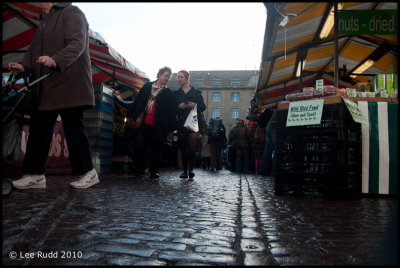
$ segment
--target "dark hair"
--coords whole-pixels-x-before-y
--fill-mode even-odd
[[[161,68],[158,73],[157,76],[158,79],[160,75],[167,71],[171,74],[172,74],[172,72],[171,68],[170,68],[166,66],[162,68]]]

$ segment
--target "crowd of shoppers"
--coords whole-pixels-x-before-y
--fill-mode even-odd
[[[32,93],[36,101],[30,116],[29,138],[22,168],[23,174],[22,178],[13,182],[13,186],[20,189],[39,188],[46,188],[45,165],[56,119],[61,117],[68,147],[72,174],[79,178],[69,184],[75,188],[87,188],[99,183],[99,177],[93,166],[89,141],[83,123],[83,111],[95,105],[89,50],[88,24],[85,16],[80,9],[68,2],[42,2],[43,16],[32,42],[21,63],[9,62],[8,68],[12,74],[17,75],[23,73],[35,80],[49,72],[54,74],[32,88]],[[196,106],[198,117],[202,118],[202,113],[206,108],[201,91],[190,85],[190,73],[184,70],[178,72],[179,89],[174,92],[166,86],[172,74],[170,67],[164,67],[159,70],[156,81],[145,83],[137,96],[130,101],[122,100],[115,91],[115,99],[119,106],[127,110],[127,118],[125,134],[126,152],[134,163],[130,170],[137,176],[143,176],[147,167],[151,178],[160,178],[159,171],[164,145],[173,132],[177,133],[178,148],[180,152],[179,165],[183,170],[180,178],[193,178],[196,159],[199,158],[204,169],[212,171],[222,170],[224,163],[224,153],[228,147],[230,154],[229,161],[236,172],[250,172],[249,163],[255,162],[254,172],[268,174],[270,167],[270,161],[274,147],[274,124],[268,124],[264,140],[263,128],[258,128],[254,135],[243,119],[238,119],[227,140],[225,127],[221,118],[211,118],[208,127],[202,119],[201,131],[195,132],[186,128],[184,124],[191,110]],[[52,31],[46,30],[50,24]]]

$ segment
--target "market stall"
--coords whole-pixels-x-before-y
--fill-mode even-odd
[[[341,142],[348,146],[339,151],[331,151],[332,160],[330,172],[342,180],[342,184],[337,184],[337,189],[357,189],[352,193],[377,194],[397,194],[397,110],[397,80],[397,14],[398,4],[393,2],[269,2],[264,4],[268,13],[258,82],[255,96],[251,103],[252,107],[259,111],[276,102],[281,119],[277,145],[277,161],[281,172],[275,180],[278,192],[294,192],[295,183],[299,191],[317,194],[329,188],[323,179],[323,175],[312,178],[305,173],[315,169],[327,171],[325,163],[311,163],[308,159],[319,159],[320,151],[314,151],[310,158],[310,152],[298,152],[298,159],[290,158],[292,151],[281,151],[284,146],[291,142],[290,138],[301,139],[293,129],[299,130],[305,137],[326,138],[327,131],[331,136],[330,145]],[[336,131],[319,122],[314,122],[313,128],[302,126],[286,126],[286,120],[290,114],[289,106],[293,103],[314,99],[323,99],[322,121],[326,120],[327,111],[347,111],[347,100],[351,101],[364,121],[344,130],[342,126]],[[357,125],[360,129],[358,139],[352,140],[354,136],[344,136],[339,133],[355,133]],[[356,160],[347,165],[340,161],[341,157]],[[284,164],[294,168],[293,173],[285,173]],[[301,142],[289,145],[307,146],[306,139]],[[350,125],[354,122],[341,118],[335,118]],[[312,182],[320,185],[313,190],[309,187]],[[317,148],[320,142],[315,142],[313,146],[304,148]],[[297,176],[301,182],[291,179],[293,175]],[[359,148],[359,155],[354,154],[355,148]],[[298,117],[292,120],[310,120]],[[376,18],[381,19],[378,26]],[[360,184],[353,184],[359,179]],[[352,143],[359,141],[357,146]],[[358,27],[353,27],[356,21]],[[332,168],[332,164],[339,168]]]

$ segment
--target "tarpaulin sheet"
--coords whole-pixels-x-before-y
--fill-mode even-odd
[[[334,46],[334,33],[333,26],[327,37],[320,39],[320,33],[327,18],[332,15],[333,2],[266,2],[267,17],[262,56],[257,88],[257,103],[260,107],[264,105],[282,100],[286,94],[301,91],[300,84],[300,77],[296,76],[297,67],[301,60],[305,61],[301,81],[302,87],[314,86],[316,79],[325,79],[327,83],[334,85],[334,57],[335,53]],[[367,74],[378,74],[389,73],[391,68],[397,74],[397,35],[344,35],[338,34],[338,68],[343,70],[345,65],[348,74],[369,57],[373,57],[377,59],[374,65],[363,72]],[[344,2],[342,10],[397,10],[397,2]],[[371,76],[358,76],[354,79],[339,75],[339,86],[346,87],[372,79]],[[288,16],[288,23],[284,26],[280,26],[284,16]]]
[[[3,33],[2,40],[2,51],[3,53],[2,60],[3,74],[6,70],[9,61],[19,62],[22,60],[24,53],[29,47],[35,33],[36,28],[40,21],[40,15],[42,12],[39,2],[3,2],[2,23],[2,29]],[[121,84],[136,88],[140,88],[149,80],[146,74],[129,62],[110,46],[107,43],[100,34],[89,29],[90,42],[89,47],[92,66],[92,73],[93,83],[99,83],[110,84],[114,81],[116,85]]]

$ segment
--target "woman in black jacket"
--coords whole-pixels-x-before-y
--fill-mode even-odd
[[[176,97],[175,97],[178,104],[178,138],[179,146],[182,152],[182,163],[184,171],[180,176],[180,178],[193,178],[195,175],[193,170],[195,159],[196,145],[196,141],[198,137],[198,133],[187,129],[184,126],[185,121],[193,107],[197,104],[197,113],[198,117],[206,108],[202,95],[201,91],[191,86],[189,86],[190,76],[188,72],[184,70],[178,72],[178,82],[180,87],[175,93]]]
[[[167,137],[168,133],[176,129],[176,106],[170,104],[175,102],[172,91],[166,85],[172,73],[170,67],[165,67],[160,69],[157,75],[157,80],[153,82],[148,82],[143,86],[138,95],[135,103],[134,110],[130,111],[132,115],[132,118],[135,122],[140,115],[144,110],[144,116],[140,126],[137,130],[135,142],[136,154],[135,153],[136,175],[139,176],[144,175],[146,165],[145,158],[147,148],[150,147],[150,163],[149,170],[151,174],[151,178],[159,178],[159,171],[158,169],[161,159],[163,144]]]

